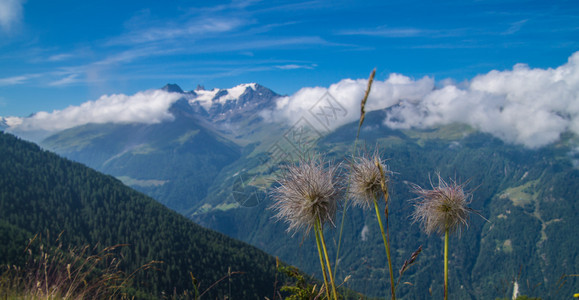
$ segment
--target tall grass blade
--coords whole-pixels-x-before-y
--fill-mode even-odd
[[[365,107],[371,88],[375,75],[376,69],[374,68],[369,77],[368,84],[364,97],[361,102],[361,115],[355,141],[354,142],[353,153],[355,154],[357,150],[357,145],[359,137],[360,130],[365,118]],[[334,268],[334,277],[336,277],[336,273],[338,268],[339,262],[339,257],[341,247],[344,225],[347,211],[348,207],[348,199],[345,199],[344,203],[339,235]],[[349,180],[346,189],[348,190],[350,185],[350,181]]]
[[[364,97],[361,102],[361,113],[356,139],[358,139],[361,127],[365,119],[365,107],[371,88],[375,75],[376,69],[373,69],[368,80],[368,83],[366,91]]]

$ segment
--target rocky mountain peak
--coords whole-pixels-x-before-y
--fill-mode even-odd
[[[184,92],[179,85],[175,84],[167,84],[161,89],[168,92],[180,93],[184,93]]]

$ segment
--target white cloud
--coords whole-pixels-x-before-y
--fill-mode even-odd
[[[229,32],[245,25],[246,21],[234,17],[228,18],[205,17],[197,19],[184,23],[175,23],[165,24],[161,26],[146,27],[142,29],[146,25],[142,24],[140,28],[127,34],[109,41],[108,45],[128,45],[148,43],[153,43],[161,41],[189,39],[196,39],[217,34]]]
[[[326,93],[336,100],[333,105],[341,109],[339,116],[328,125],[332,129],[350,122],[358,120],[360,115],[360,102],[364,95],[368,80],[358,79],[359,80],[345,79],[327,88],[322,87],[304,88],[292,95],[277,99],[277,107],[273,110],[263,111],[262,115],[266,120],[279,121],[287,121],[292,125],[299,121],[303,116],[314,118],[319,111],[319,107],[328,106],[325,102]],[[366,106],[367,111],[382,109],[395,105],[402,99],[407,99],[413,101],[419,101],[434,89],[434,79],[427,77],[417,80],[413,80],[405,76],[397,74],[391,74],[388,79],[381,81],[374,81]],[[314,122],[313,126],[321,125]]]
[[[13,85],[22,84],[28,80],[29,78],[30,80],[30,76],[26,75],[21,75],[23,76],[16,76],[4,78],[0,78],[0,86],[4,86]]]
[[[0,28],[6,32],[10,32],[14,25],[21,21],[22,15],[23,5],[26,0],[0,0]]]
[[[49,83],[50,86],[61,86],[68,85],[73,83],[78,82],[78,74],[71,74],[67,76],[55,81]]]
[[[393,37],[415,37],[424,35],[427,31],[415,28],[378,28],[376,29],[371,29],[349,30],[339,32],[340,34],[345,35],[366,35],[370,36]]]
[[[343,30],[336,32],[340,35],[352,35],[371,36],[389,38],[402,38],[421,37],[434,38],[458,36],[463,35],[466,29],[462,28],[452,29],[429,29],[406,27],[408,28],[395,28],[380,26],[381,27],[366,29]]]
[[[316,64],[308,65],[289,64],[284,64],[286,65],[277,65],[274,67],[283,70],[288,70],[305,69],[313,69],[317,66]]]
[[[56,54],[48,57],[47,60],[48,61],[53,62],[57,62],[66,60],[71,58],[75,56],[74,55],[70,53],[63,53],[59,54]]]
[[[512,23],[511,26],[502,34],[505,35],[511,35],[516,33],[519,31],[520,31],[524,24],[528,22],[528,19],[524,19],[526,20],[522,20]]]
[[[391,74],[387,80],[374,82],[367,104],[367,111],[386,108],[391,108],[385,124],[394,128],[426,127],[439,124],[448,124],[456,122],[465,123],[510,143],[522,144],[528,147],[535,148],[557,141],[561,133],[569,130],[579,135],[579,51],[569,58],[567,63],[554,69],[532,69],[523,64],[516,64],[512,70],[494,71],[475,77],[469,82],[457,84],[451,81],[445,81],[443,87],[434,89],[434,79],[427,77],[416,80],[397,74]],[[279,98],[276,110],[263,112],[263,116],[270,120],[285,120],[291,125],[295,124],[302,116],[306,116],[319,99],[327,92],[331,95],[347,110],[348,114],[332,124],[332,129],[349,122],[356,121],[359,117],[359,106],[368,81],[345,79],[327,88],[318,87],[302,89],[292,96]]]
[[[170,93],[160,90],[147,90],[149,91],[140,92],[130,96],[122,94],[105,95],[94,101],[89,101],[84,103],[79,106],[71,106],[63,110],[56,110],[52,112],[39,112],[30,117],[22,118],[17,122],[13,119],[10,131],[21,132],[42,130],[47,131],[55,131],[62,130],[89,123],[158,123],[167,120],[172,120],[173,117],[168,110],[173,103],[183,96],[177,93]]]

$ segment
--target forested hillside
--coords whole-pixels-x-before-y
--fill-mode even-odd
[[[412,299],[442,298],[442,239],[435,235],[428,236],[411,220],[413,195],[409,182],[428,188],[438,172],[444,177],[468,183],[465,188],[473,193],[472,208],[476,209],[484,218],[472,214],[469,227],[451,238],[452,249],[450,263],[450,293],[454,299],[491,299],[511,296],[515,280],[521,293],[551,299],[572,295],[579,287],[579,279],[563,276],[579,273],[579,242],[574,238],[579,221],[572,213],[579,211],[579,170],[573,166],[573,135],[562,136],[562,143],[536,150],[508,144],[461,124],[456,124],[421,130],[393,130],[383,124],[385,111],[376,111],[368,114],[358,142],[358,151],[373,151],[377,148],[393,172],[390,183],[390,233],[395,268],[401,266],[421,244],[424,248],[416,263],[405,275],[399,288],[399,296]],[[260,205],[197,213],[191,216],[198,223],[248,242],[309,272],[316,272],[313,238],[302,240],[302,236],[281,235],[286,226],[272,222],[271,200],[264,198]],[[338,279],[350,275],[349,287],[370,296],[384,296],[389,286],[381,237],[374,213],[357,208],[350,208],[347,213],[338,270]],[[318,151],[337,162],[348,164],[347,159],[354,151],[355,139],[358,122],[342,127],[318,141],[312,151]],[[260,169],[258,156],[242,158],[228,173],[245,170],[248,178],[272,178],[271,174]],[[328,226],[327,235],[332,238],[332,251],[336,250],[339,237],[341,217],[338,215],[336,227]],[[210,190],[225,191],[233,182],[225,182]],[[207,203],[217,203],[218,198],[208,196]]]
[[[62,232],[61,240],[64,244],[79,246],[87,244],[109,246],[120,244],[130,244],[122,250],[124,270],[135,270],[152,260],[163,261],[158,271],[150,270],[138,274],[135,281],[138,288],[157,296],[194,289],[189,271],[200,281],[200,290],[204,290],[230,272],[244,272],[233,275],[227,284],[217,285],[209,291],[210,298],[230,296],[237,299],[254,299],[272,295],[275,281],[275,259],[253,247],[197,225],[148,197],[125,186],[115,178],[103,175],[78,163],[71,162],[11,135],[0,132],[0,242],[0,263],[22,264],[24,250],[30,237],[37,233],[57,235]]]
[[[203,126],[190,105],[183,99],[173,105],[171,111],[175,118],[173,121],[156,124],[89,124],[64,131],[45,140],[42,146],[68,158],[85,164],[104,173],[114,175],[128,185],[147,194],[168,207],[180,212],[191,208],[207,195],[207,186],[212,184],[222,167],[238,159],[241,151],[238,146],[220,137],[209,129]]]

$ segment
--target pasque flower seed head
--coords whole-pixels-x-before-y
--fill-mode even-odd
[[[303,160],[295,164],[287,166],[284,171],[283,176],[278,181],[279,186],[273,191],[274,204],[270,207],[278,212],[274,217],[289,224],[288,231],[298,231],[305,228],[307,234],[313,227],[318,218],[322,224],[329,222],[333,224],[333,219],[336,213],[339,198],[341,191],[340,185],[336,178],[337,167],[325,162],[319,156],[308,160]]]
[[[382,191],[381,180],[382,182],[382,176],[380,172],[380,169],[377,164],[380,164],[385,173],[385,185],[387,185],[389,180],[389,172],[377,153],[376,153],[371,157],[362,156],[353,158],[350,165],[350,187],[348,193],[354,204],[363,208],[368,208],[373,207],[374,200],[379,198],[379,196]]]
[[[413,191],[419,196],[416,200],[413,216],[414,221],[422,224],[426,233],[430,234],[435,232],[442,235],[448,230],[451,233],[458,231],[463,227],[468,225],[469,215],[473,210],[467,206],[470,202],[471,196],[463,190],[463,186],[458,184],[454,181],[448,183],[443,180],[438,173],[439,185],[429,190],[424,189],[414,184]]]

